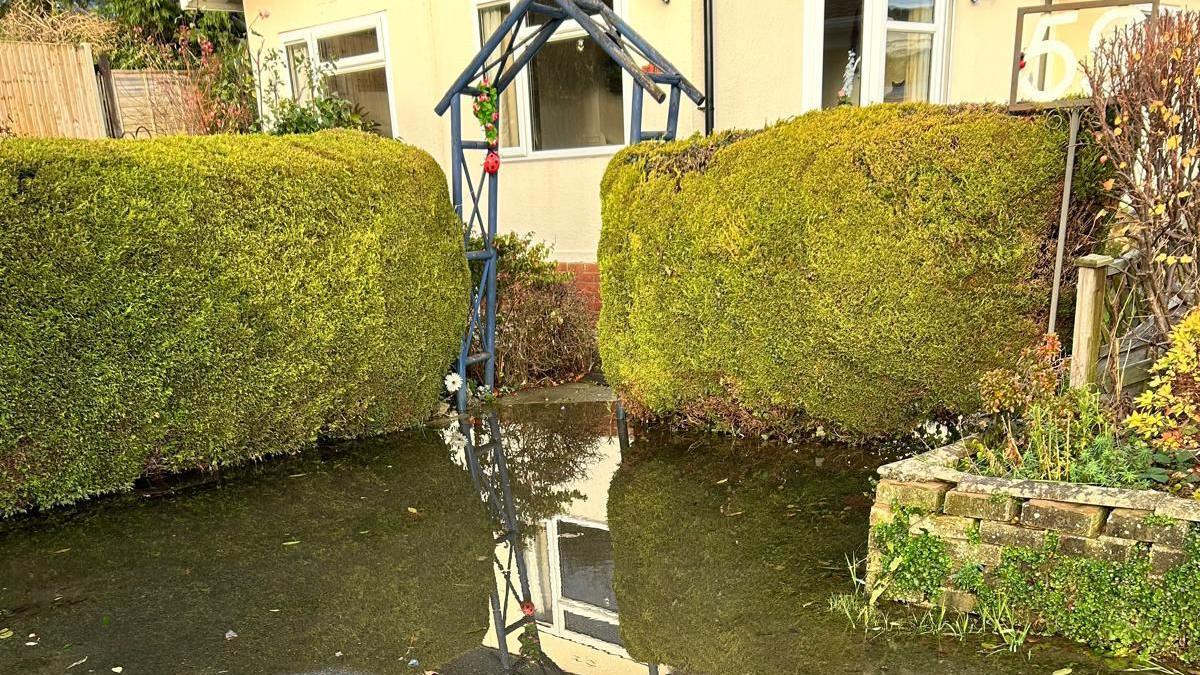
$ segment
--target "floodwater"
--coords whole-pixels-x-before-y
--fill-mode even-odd
[[[142,486],[134,493],[0,524],[0,638],[0,673],[502,673],[495,625],[521,623],[522,611],[507,589],[527,586],[533,608],[540,665],[518,665],[520,672],[604,674],[671,672],[701,675],[797,673],[1002,673],[1105,672],[1103,662],[1080,648],[1055,642],[1036,643],[1017,653],[995,650],[987,637],[960,639],[890,634],[868,635],[828,609],[828,599],[853,587],[846,561],[864,554],[871,477],[884,458],[864,450],[831,445],[783,446],[718,437],[636,432],[623,457],[611,403],[521,403],[501,408],[499,419],[511,504],[523,531],[519,552],[493,539],[503,519],[503,473],[486,447],[479,449],[481,485],[496,484],[499,512],[474,487],[467,454],[445,431],[425,430],[327,448],[214,476]],[[521,649],[519,627],[507,641],[514,658]]]

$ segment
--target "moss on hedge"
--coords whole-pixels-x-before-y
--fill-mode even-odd
[[[755,133],[628,147],[614,158],[603,181],[601,354],[607,378],[645,415],[678,416],[715,426],[776,427],[800,415],[860,437],[906,431],[914,421],[936,409],[969,410],[976,406],[978,375],[1008,362],[1041,331],[1048,299],[1051,240],[1061,189],[1066,130],[1059,119],[1012,117],[994,108],[891,105],[815,112]]]
[[[459,340],[468,281],[459,228],[448,199],[444,176],[430,156],[404,144],[351,132],[329,132],[307,137],[244,137],[169,138],[147,142],[10,140],[0,145],[0,331],[0,513],[71,502],[93,494],[126,489],[143,473],[227,465],[305,447],[321,436],[350,437],[398,429],[423,419],[435,404],[442,376]]]

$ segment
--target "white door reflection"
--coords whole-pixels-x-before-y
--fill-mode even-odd
[[[559,508],[561,512],[539,522],[525,538],[524,554],[544,653],[561,668],[578,675],[644,675],[655,670],[632,659],[620,643],[618,599],[613,588],[613,567],[612,544],[607,525],[607,503],[609,483],[620,464],[621,455],[617,436],[600,437],[592,462],[582,476],[557,487],[577,495]],[[516,653],[520,646],[515,634],[509,637],[509,649]],[[519,620],[519,609],[510,608],[506,621]],[[503,560],[507,556],[506,544],[497,548],[497,555]],[[494,631],[489,631],[487,643],[495,640]],[[671,672],[664,667],[656,672]],[[497,584],[505,583],[498,575]]]

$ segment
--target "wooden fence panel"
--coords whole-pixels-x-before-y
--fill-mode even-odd
[[[169,71],[131,70],[112,70],[112,80],[120,125],[126,136],[139,137],[195,133],[191,104],[194,99],[194,86],[184,73]]]
[[[0,121],[18,136],[92,138],[101,138],[107,135],[106,128],[90,45],[0,42]]]

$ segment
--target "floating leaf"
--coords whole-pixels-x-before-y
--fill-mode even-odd
[[[291,541],[283,542],[282,546],[292,546],[297,545],[302,542],[298,540],[293,540]]]
[[[1067,667],[1054,671],[1051,675],[1069,675],[1073,672],[1073,668]]]
[[[14,636],[14,632],[10,629],[6,628],[4,629],[0,629],[0,639],[8,639]]]

